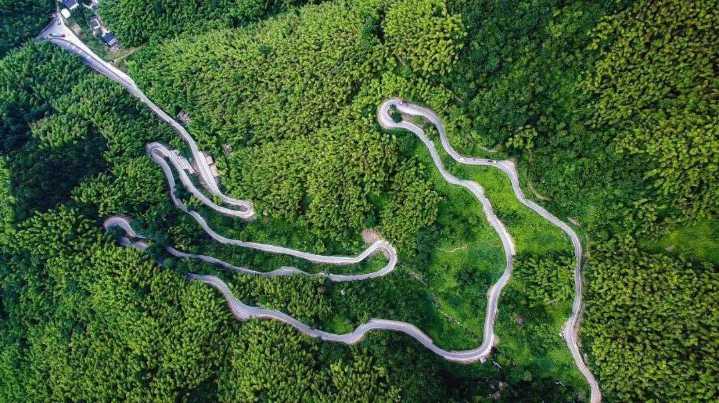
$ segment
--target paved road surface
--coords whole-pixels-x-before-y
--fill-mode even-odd
[[[405,102],[397,98],[393,98],[384,102],[379,108],[378,119],[383,127],[392,128],[404,128],[413,132],[430,148],[435,164],[440,168],[441,161],[435,151],[432,143],[420,128],[403,120],[399,123],[394,123],[389,114],[389,109],[393,107],[405,115],[422,117],[429,121],[437,128],[443,148],[454,160],[462,164],[484,166],[491,166],[501,170],[509,177],[513,191],[517,199],[524,205],[532,210],[567,234],[573,245],[575,257],[574,277],[575,281],[575,298],[573,304],[571,316],[565,324],[562,334],[572,354],[576,365],[591,387],[591,402],[601,402],[601,393],[598,383],[584,361],[578,346],[578,332],[582,309],[582,258],[583,254],[580,239],[573,229],[541,206],[526,197],[520,186],[518,173],[514,162],[509,160],[498,160],[468,157],[461,155],[451,146],[440,118],[430,109]]]
[[[149,107],[159,118],[168,124],[176,131],[189,147],[201,180],[203,184],[211,194],[217,196],[225,203],[252,216],[254,211],[250,202],[233,198],[222,193],[216,179],[212,173],[208,162],[205,156],[201,151],[192,137],[181,124],[177,122],[149,99],[129,76],[111,64],[99,57],[78,38],[71,29],[67,27],[61,17],[56,16],[53,20],[41,33],[38,38],[52,43],[80,56],[90,67],[123,86],[134,96]]]
[[[369,331],[392,331],[406,334],[411,337],[436,354],[450,361],[469,363],[475,362],[479,360],[484,361],[489,354],[492,346],[486,341],[479,348],[463,351],[451,351],[445,350],[435,345],[431,338],[415,326],[406,322],[381,319],[372,319],[366,323],[359,326],[349,333],[341,334],[332,333],[312,328],[291,316],[280,311],[247,305],[240,301],[234,296],[226,283],[218,277],[210,275],[200,275],[191,273],[187,276],[192,280],[203,282],[217,289],[226,300],[234,316],[238,319],[243,321],[253,319],[270,319],[277,320],[292,326],[305,335],[327,341],[342,343],[350,345],[362,341]],[[391,264],[392,269],[385,268],[373,273],[357,275],[336,275],[324,273],[311,274],[292,268],[283,268],[270,272],[264,273],[234,266],[215,258],[201,255],[186,254],[169,247],[168,252],[180,258],[192,258],[223,266],[232,270],[248,274],[270,277],[302,274],[326,277],[335,282],[368,280],[388,274],[393,269],[396,262],[396,256]],[[149,245],[134,231],[127,218],[119,216],[112,216],[105,221],[104,226],[108,230],[113,227],[118,227],[124,230],[127,235],[120,238],[120,245],[135,248],[143,252]]]
[[[199,260],[234,272],[265,277],[301,275],[324,277],[334,282],[362,281],[384,276],[394,271],[398,260],[396,250],[386,241],[378,240],[358,255],[353,257],[335,256],[326,256],[300,253],[296,256],[317,263],[321,263],[337,265],[346,265],[359,263],[378,253],[382,253],[388,260],[387,264],[380,269],[370,273],[360,274],[338,274],[322,272],[318,273],[308,273],[293,267],[285,266],[269,272],[261,272],[242,267],[236,266],[211,256],[183,252],[171,247],[166,247],[167,252],[178,258]],[[116,227],[121,229],[126,233],[118,241],[123,246],[132,247],[142,251],[146,250],[149,246],[144,237],[136,232],[131,226],[129,218],[122,216],[111,216],[104,221],[103,226],[106,230]],[[255,244],[270,248],[269,253],[281,254],[286,248],[279,247],[279,250],[272,249],[275,245]]]
[[[254,318],[272,318],[289,324],[305,334],[324,340],[349,344],[357,343],[371,330],[388,330],[408,334],[432,351],[448,360],[460,362],[486,361],[496,339],[493,329],[498,307],[498,300],[502,290],[511,277],[515,245],[504,224],[497,218],[481,186],[475,182],[456,178],[445,169],[433,143],[420,127],[408,121],[394,122],[389,115],[389,108],[394,107],[405,115],[424,117],[438,128],[443,148],[456,162],[473,165],[494,166],[509,176],[515,195],[519,201],[564,231],[573,243],[576,257],[575,278],[575,298],[572,315],[565,325],[563,334],[578,367],[590,384],[592,402],[601,401],[601,395],[598,384],[582,359],[577,342],[577,332],[582,309],[581,244],[576,234],[569,226],[535,203],[525,197],[519,185],[518,175],[513,162],[466,157],[456,152],[449,143],[441,119],[429,109],[403,102],[396,98],[385,101],[379,108],[377,118],[382,127],[408,130],[414,133],[427,147],[437,168],[447,182],[465,188],[472,193],[481,205],[488,221],[501,239],[505,253],[506,267],[500,279],[489,289],[483,343],[475,349],[463,351],[447,351],[437,347],[427,335],[410,323],[378,319],[374,319],[356,328],[353,332],[339,335],[313,329],[282,312],[245,305],[234,297],[225,283],[215,276],[190,275],[191,279],[209,284],[223,294],[236,317],[242,320]],[[163,170],[170,186],[170,194],[176,206],[194,218],[208,235],[220,243],[244,247],[271,253],[289,255],[313,262],[341,265],[358,263],[378,252],[384,253],[389,262],[385,267],[373,273],[353,275],[340,275],[328,273],[317,273],[334,281],[360,281],[383,276],[394,270],[397,262],[396,251],[388,242],[379,240],[355,257],[317,255],[279,246],[229,239],[213,231],[200,214],[187,208],[175,195],[175,180],[168,160],[179,174],[182,184],[205,205],[220,213],[248,220],[255,216],[251,202],[232,198],[222,193],[205,157],[190,134],[179,124],[148,98],[129,76],[93,53],[58,17],[41,33],[39,37],[81,56],[90,67],[122,85],[176,131],[189,147],[202,184],[212,194],[231,207],[219,206],[201,192],[194,184],[184,168],[189,162],[160,143],[152,143],[147,146],[147,153]],[[248,274],[269,276],[308,274],[294,268],[285,267],[266,273],[238,267],[209,256],[184,253],[169,247],[168,252],[180,258],[197,259],[232,270]],[[121,244],[145,250],[149,245],[135,233],[125,218],[112,216],[105,223],[106,228],[120,226],[129,237],[120,238]]]

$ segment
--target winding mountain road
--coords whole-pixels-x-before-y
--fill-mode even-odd
[[[341,334],[332,333],[313,328],[283,312],[245,304],[234,296],[226,283],[218,277],[210,275],[200,275],[191,273],[187,276],[192,280],[203,282],[217,289],[226,300],[231,311],[236,318],[243,321],[253,319],[274,319],[290,325],[305,335],[327,341],[342,343],[349,345],[361,342],[370,331],[392,331],[405,334],[413,338],[428,349],[447,360],[461,363],[484,362],[491,352],[494,337],[486,338],[480,347],[471,350],[459,351],[448,351],[436,346],[431,338],[414,325],[406,322],[382,319],[373,319],[359,326],[349,333]],[[214,257],[184,253],[167,246],[168,253],[179,258],[187,258],[199,260],[241,273],[269,277],[301,275],[325,277],[334,282],[362,281],[383,276],[394,270],[397,260],[395,255],[389,255],[390,263],[382,269],[368,274],[344,275],[325,273],[310,274],[291,267],[285,267],[269,272],[260,272],[235,266]],[[129,223],[129,219],[119,216],[112,216],[103,223],[106,230],[116,227],[123,229],[126,235],[118,240],[122,246],[132,247],[142,251],[146,250],[149,246],[142,236],[136,233]],[[322,258],[329,264],[344,264],[332,262],[339,261],[346,262],[351,259],[358,262],[368,257],[367,251],[354,258],[326,256]],[[493,326],[493,319],[490,324],[490,332]]]
[[[222,193],[215,177],[212,173],[210,166],[205,154],[201,152],[196,142],[184,127],[149,99],[129,76],[119,69],[98,56],[84,43],[78,37],[65,23],[61,16],[56,15],[52,22],[41,32],[38,38],[49,42],[80,56],[94,70],[125,87],[129,92],[147,106],[163,121],[172,127],[189,147],[201,181],[210,193],[220,198],[222,202],[243,212],[245,216],[253,217],[254,209],[249,201],[235,199]]]
[[[433,144],[421,128],[404,120],[398,123],[394,122],[390,115],[389,110],[393,107],[403,115],[422,117],[433,124],[438,130],[441,143],[446,153],[455,161],[466,165],[489,166],[499,169],[509,177],[514,194],[518,201],[563,231],[570,239],[574,248],[575,262],[574,274],[575,294],[571,316],[565,324],[562,334],[571,352],[576,365],[590,385],[592,402],[601,402],[601,392],[597,381],[585,363],[578,346],[578,333],[582,310],[582,269],[583,251],[580,239],[574,230],[567,224],[549,212],[544,208],[526,197],[520,186],[518,171],[514,162],[510,160],[495,160],[462,156],[450,144],[442,121],[432,110],[416,105],[405,102],[398,98],[393,98],[383,102],[378,111],[378,120],[381,126],[388,129],[401,128],[411,131],[420,138],[429,149],[436,166],[442,173],[441,160],[435,149]],[[489,215],[485,206],[485,214]]]
[[[337,334],[315,329],[281,311],[252,306],[243,303],[234,296],[226,283],[217,276],[191,274],[187,276],[192,280],[203,282],[217,289],[226,300],[231,311],[236,318],[243,321],[253,319],[271,319],[280,321],[293,327],[305,335],[326,341],[342,343],[349,345],[359,343],[372,331],[392,331],[405,334],[413,338],[429,350],[447,360],[464,363],[471,363],[480,360],[484,362],[491,351],[494,338],[485,339],[481,346],[475,349],[463,351],[449,351],[436,346],[431,338],[414,325],[406,322],[382,319],[373,319],[359,326],[349,333]],[[291,267],[284,267],[271,272],[260,272],[235,266],[213,257],[183,253],[171,247],[166,248],[171,255],[181,258],[197,259],[242,273],[270,277],[293,275],[321,276],[335,282],[367,280],[385,275],[392,271],[396,264],[396,255],[390,256],[390,263],[382,269],[373,273],[356,275],[339,275],[324,273],[310,274]],[[120,216],[112,216],[103,223],[106,230],[117,227],[126,232],[119,240],[121,245],[144,251],[150,246],[132,227],[128,218]],[[360,261],[367,257],[363,254],[354,258],[337,257],[343,261],[350,259]],[[331,262],[335,257],[325,257],[326,261]]]
[[[393,270],[398,260],[396,251],[388,242],[381,240],[375,242],[357,256],[353,257],[319,255],[285,247],[269,244],[244,241],[228,238],[216,232],[199,212],[190,209],[176,194],[176,183],[173,171],[166,159],[176,157],[176,153],[170,152],[163,146],[158,143],[151,143],[146,146],[147,153],[161,168],[167,180],[170,190],[169,194],[173,203],[176,207],[192,217],[212,239],[222,244],[236,246],[273,254],[292,256],[317,264],[347,265],[356,264],[379,252],[383,253],[389,260],[388,264],[380,272],[387,274]],[[199,200],[209,207],[223,213],[227,210],[216,205],[201,193]],[[332,275],[338,276],[344,281],[351,281],[355,276]],[[210,256],[204,259],[198,255],[194,255],[195,258],[210,262]],[[357,275],[358,279],[373,278],[369,275]],[[180,176],[187,176],[183,170],[179,168]],[[225,267],[235,267],[226,263]],[[194,192],[199,192],[195,187]],[[215,265],[220,263],[216,260]],[[241,211],[236,214],[243,214]]]
[[[272,277],[298,275],[324,277],[334,282],[362,281],[384,276],[395,270],[398,260],[396,250],[386,241],[378,240],[358,255],[353,257],[337,256],[327,256],[308,254],[299,251],[295,256],[317,263],[322,263],[336,265],[346,265],[359,263],[378,253],[382,253],[388,260],[387,264],[380,269],[373,272],[361,274],[338,274],[322,272],[316,273],[308,273],[293,267],[285,266],[269,272],[263,272],[237,266],[211,256],[183,252],[169,246],[165,248],[169,254],[178,258],[197,260],[224,268],[233,272],[264,277]],[[104,221],[103,226],[106,230],[117,227],[124,231],[125,235],[119,238],[120,245],[134,248],[144,252],[149,247],[149,243],[145,241],[145,237],[139,234],[132,228],[129,218],[122,216],[111,216]],[[287,249],[266,244],[256,244],[267,248],[269,253],[281,254]]]
[[[269,318],[287,323],[306,335],[328,341],[352,344],[359,342],[372,330],[387,330],[403,333],[415,339],[434,353],[450,361],[468,363],[487,360],[496,340],[493,330],[501,291],[511,278],[513,257],[516,252],[513,240],[505,226],[496,215],[481,186],[473,181],[456,178],[446,170],[434,145],[422,128],[406,120],[394,123],[389,114],[390,108],[395,108],[405,116],[420,116],[432,123],[438,129],[443,149],[456,161],[463,164],[489,166],[499,169],[509,177],[516,197],[521,203],[536,212],[566,233],[572,242],[576,259],[575,274],[575,298],[571,316],[564,327],[563,334],[577,366],[590,384],[592,403],[601,402],[601,394],[598,384],[582,359],[577,342],[577,335],[582,308],[581,243],[575,232],[565,223],[534,202],[526,198],[520,187],[516,167],[512,161],[465,157],[456,152],[449,143],[441,119],[431,110],[393,98],[386,101],[378,108],[377,119],[383,128],[408,130],[416,135],[428,149],[437,169],[448,183],[465,188],[472,193],[481,205],[488,221],[500,238],[505,252],[506,266],[501,278],[489,290],[482,345],[474,349],[463,351],[447,351],[436,346],[430,338],[414,325],[404,322],[380,319],[373,319],[359,326],[351,333],[335,334],[312,328],[282,312],[244,304],[233,296],[227,284],[215,276],[189,274],[190,279],[205,283],[217,289],[226,299],[231,310],[237,319]],[[162,168],[170,187],[170,195],[175,206],[194,218],[206,233],[217,242],[275,254],[289,255],[315,263],[339,265],[356,264],[377,253],[383,253],[388,259],[387,265],[372,273],[352,275],[325,273],[310,274],[291,267],[283,267],[270,272],[260,272],[235,266],[210,256],[185,253],[171,247],[167,248],[168,253],[179,258],[194,259],[217,265],[236,272],[262,276],[313,275],[326,277],[331,281],[363,281],[387,275],[395,269],[397,262],[397,252],[388,242],[381,240],[375,242],[357,256],[323,256],[280,246],[229,239],[215,232],[198,212],[189,209],[176,195],[176,185],[172,167],[176,170],[184,187],[206,206],[220,213],[250,221],[255,215],[251,202],[232,198],[222,193],[206,158],[190,134],[176,121],[150,100],[129,76],[93,53],[64,23],[59,16],[38,36],[82,57],[91,68],[122,85],[176,131],[190,149],[197,173],[204,188],[227,206],[217,205],[197,188],[188,174],[189,162],[178,153],[159,143],[149,143],[146,148],[147,154]],[[144,250],[150,245],[134,231],[127,218],[116,216],[107,219],[104,224],[105,228],[119,227],[127,234],[119,239],[122,245]]]

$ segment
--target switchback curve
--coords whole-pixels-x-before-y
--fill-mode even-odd
[[[355,328],[352,332],[341,334],[332,333],[313,328],[281,311],[244,304],[234,296],[227,284],[217,276],[189,273],[188,279],[207,284],[218,290],[225,299],[233,315],[239,320],[244,321],[254,319],[272,319],[288,324],[307,336],[327,341],[351,345],[362,341],[370,331],[391,331],[405,334],[413,338],[429,350],[447,360],[462,363],[471,363],[480,360],[484,362],[491,351],[493,339],[485,339],[481,346],[475,349],[462,351],[447,351],[435,345],[432,339],[417,327],[406,322],[382,319],[371,319]],[[215,258],[202,255],[185,254],[169,246],[166,250],[172,255],[181,258],[197,259],[242,273],[270,277],[294,275],[303,275],[325,277],[334,282],[355,281],[367,280],[388,274],[387,270],[383,269],[373,273],[356,275],[336,275],[324,273],[310,274],[297,269],[284,267],[274,271],[265,273],[237,267]],[[119,226],[127,234],[118,240],[121,245],[135,248],[141,251],[146,250],[149,246],[142,236],[135,232],[126,217],[112,216],[103,223],[106,230]]]
[[[503,224],[494,214],[491,205],[478,184],[452,177],[442,166],[433,144],[419,127],[409,122],[393,122],[388,113],[389,107],[393,106],[406,115],[423,116],[438,128],[443,147],[457,162],[474,165],[494,166],[509,175],[515,194],[520,202],[538,213],[568,234],[574,246],[577,263],[575,270],[575,298],[572,315],[565,326],[563,334],[578,367],[590,384],[592,402],[601,401],[601,393],[593,376],[582,360],[576,340],[581,312],[581,245],[579,239],[570,227],[524,196],[521,190],[514,165],[511,161],[499,161],[464,157],[455,152],[447,140],[441,121],[431,110],[402,102],[398,99],[391,99],[382,104],[378,112],[378,120],[383,127],[407,129],[416,134],[427,146],[437,167],[448,182],[467,188],[480,202],[489,222],[501,238],[507,261],[507,266],[500,280],[490,289],[483,343],[476,349],[458,352],[445,351],[434,345],[431,339],[414,326],[408,323],[375,319],[359,327],[349,334],[337,335],[312,329],[281,312],[246,306],[234,298],[225,284],[217,277],[191,275],[192,279],[204,282],[214,287],[224,295],[236,316],[243,320],[255,317],[270,317],[290,324],[305,334],[325,340],[352,344],[361,340],[369,330],[390,330],[408,334],[429,349],[448,360],[462,362],[485,361],[491,351],[495,338],[493,328],[499,294],[511,275],[514,244]],[[176,205],[196,220],[211,237],[219,242],[275,253],[290,255],[325,264],[330,257],[332,264],[348,264],[354,258],[320,256],[277,246],[232,240],[215,233],[198,213],[187,209],[174,194],[174,179],[171,168],[164,159],[168,159],[180,174],[180,179],[190,192],[211,208],[221,213],[244,219],[251,219],[255,214],[250,202],[232,198],[222,193],[206,159],[194,140],[184,128],[149,99],[125,73],[98,57],[66,26],[59,15],[52,22],[40,35],[39,39],[46,40],[82,57],[92,68],[120,84],[149,107],[159,118],[169,124],[189,146],[197,170],[204,187],[224,203],[234,207],[229,209],[215,204],[199,192],[187,175],[183,164],[188,162],[158,143],[148,144],[148,152],[155,162],[162,166],[171,187],[171,196]],[[214,264],[233,266],[207,256],[186,254],[173,249],[178,257],[195,258]],[[148,245],[144,240],[132,241],[125,237],[121,240],[122,244],[144,250]],[[282,268],[275,271],[277,275],[298,274],[302,271],[284,273]],[[126,221],[121,227],[129,234],[132,229]]]
[[[434,149],[433,143],[419,127],[407,121],[394,122],[389,113],[390,108],[394,107],[402,114],[410,116],[418,116],[424,118],[435,126],[439,133],[441,143],[445,151],[456,162],[467,165],[490,166],[499,169],[508,176],[515,196],[518,201],[563,231],[570,239],[574,248],[575,262],[574,274],[575,294],[571,315],[565,324],[562,333],[577,367],[590,385],[591,395],[591,401],[595,403],[601,401],[601,392],[598,383],[590,370],[585,363],[578,346],[578,333],[582,311],[582,270],[583,251],[579,237],[570,226],[533,201],[527,198],[521,188],[519,181],[519,175],[514,162],[510,160],[499,160],[469,157],[459,154],[450,144],[442,121],[432,110],[418,105],[408,103],[398,98],[392,98],[385,101],[378,110],[378,121],[383,128],[400,128],[412,131],[416,135],[431,149],[432,157],[441,173],[441,160]]]
[[[184,127],[148,98],[132,79],[124,72],[101,58],[96,54],[84,43],[75,34],[65,23],[62,17],[57,12],[55,17],[47,27],[38,35],[37,39],[47,41],[81,57],[90,67],[101,74],[125,87],[128,92],[150,108],[160,119],[172,127],[189,147],[197,172],[204,187],[212,194],[220,198],[222,202],[239,210],[250,217],[254,216],[254,210],[252,205],[249,201],[236,199],[226,195],[220,190],[219,185],[210,167],[206,154],[201,151],[194,139]]]

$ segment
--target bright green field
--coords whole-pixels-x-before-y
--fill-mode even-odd
[[[567,347],[560,333],[571,312],[571,301],[560,304],[545,305],[543,310],[526,310],[521,301],[525,285],[514,276],[503,291],[499,306],[499,312],[495,326],[495,334],[499,337],[498,354],[494,359],[502,364],[534,369],[548,374],[564,383],[576,386],[578,390],[586,390],[586,382],[577,370]],[[445,153],[434,130],[429,128],[428,132],[432,137],[446,167],[457,177],[470,179],[481,184],[497,215],[506,226],[515,243],[517,254],[545,255],[549,253],[561,253],[572,254],[573,250],[569,238],[559,229],[519,202],[513,193],[510,182],[504,173],[492,167],[470,166],[458,164]],[[526,195],[531,195],[526,180],[521,178],[520,183]],[[520,327],[517,322],[520,316],[524,322]],[[514,272],[523,269],[515,265]]]
[[[671,230],[663,237],[657,241],[653,242],[646,242],[645,246],[650,249],[667,251],[671,253],[686,255],[701,261],[708,261],[717,264],[719,264],[719,229],[719,220],[702,220],[690,226],[677,228]]]

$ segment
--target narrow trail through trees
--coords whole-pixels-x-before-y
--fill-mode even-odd
[[[335,334],[312,328],[280,311],[246,305],[233,296],[227,284],[215,276],[190,274],[189,279],[205,283],[217,289],[226,299],[231,310],[237,319],[269,318],[287,323],[306,335],[328,341],[353,344],[362,340],[369,331],[386,330],[403,333],[411,337],[436,354],[450,361],[468,363],[487,360],[496,341],[494,326],[501,291],[511,278],[515,244],[505,226],[494,213],[492,206],[482,187],[473,181],[456,178],[446,170],[434,145],[422,128],[406,120],[396,122],[390,117],[389,110],[395,108],[404,115],[424,117],[438,129],[443,148],[456,162],[471,165],[493,166],[509,176],[516,199],[565,232],[572,242],[576,259],[575,274],[575,298],[571,315],[562,333],[577,365],[591,387],[591,402],[600,402],[601,394],[598,384],[584,362],[578,347],[577,334],[582,310],[581,243],[575,232],[565,223],[534,202],[526,198],[520,187],[517,171],[514,162],[466,157],[457,153],[449,143],[441,119],[431,110],[393,98],[386,101],[378,108],[377,120],[384,129],[403,129],[414,133],[426,146],[438,170],[448,183],[463,187],[472,193],[481,205],[488,221],[500,238],[505,252],[506,266],[501,278],[489,289],[482,344],[474,349],[463,351],[447,351],[435,345],[432,339],[414,325],[404,322],[381,319],[373,319],[347,334]],[[280,246],[229,239],[215,232],[198,212],[189,209],[176,195],[176,185],[172,167],[178,172],[183,186],[206,206],[220,213],[250,221],[254,216],[254,210],[250,202],[233,198],[222,193],[205,155],[188,132],[144,94],[130,77],[92,52],[64,23],[61,17],[57,17],[40,35],[39,39],[46,40],[82,57],[93,69],[122,85],[176,131],[188,146],[192,154],[192,164],[178,153],[159,143],[149,143],[146,148],[147,154],[162,168],[170,187],[170,195],[175,206],[194,218],[206,233],[217,242],[277,254],[289,255],[315,263],[345,265],[358,263],[379,252],[387,256],[388,262],[381,270],[366,274],[346,275],[327,273],[310,274],[291,267],[283,267],[270,272],[260,272],[235,266],[210,256],[185,253],[169,247],[165,250],[178,258],[195,259],[241,273],[264,276],[308,275],[323,276],[334,282],[370,280],[393,272],[398,260],[396,250],[386,241],[378,240],[357,256],[323,256]],[[150,244],[132,229],[128,218],[116,216],[105,220],[105,228],[120,227],[126,234],[119,239],[122,245],[145,250]],[[188,172],[197,174],[204,188],[227,206],[220,206],[201,192],[193,183]]]

